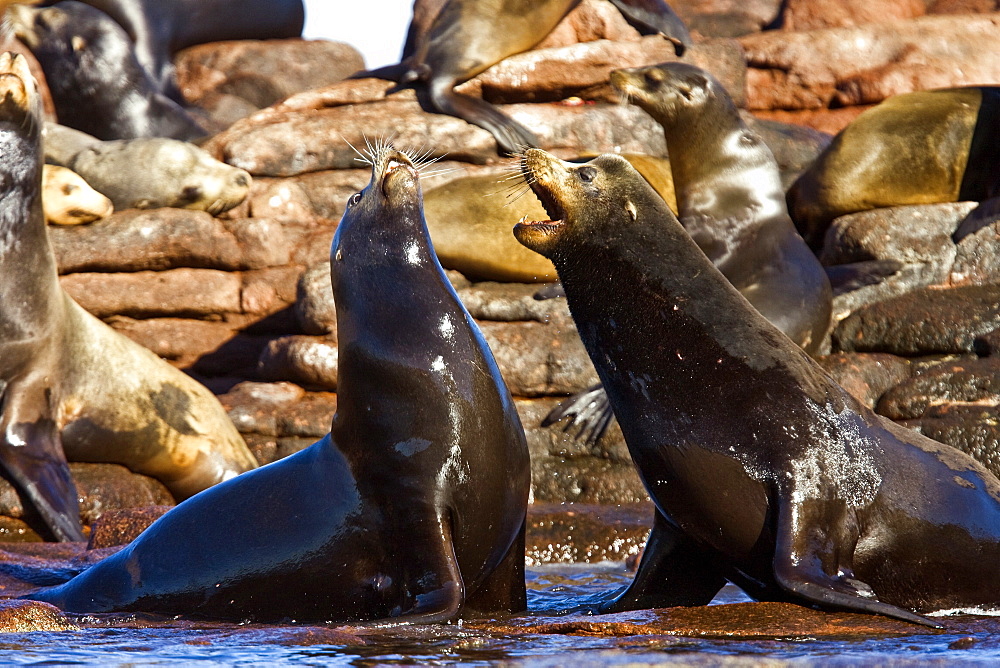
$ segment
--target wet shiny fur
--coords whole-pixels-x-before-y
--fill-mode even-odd
[[[373,174],[370,186],[353,196],[336,232],[332,250],[332,279],[337,310],[339,351],[338,406],[329,435],[303,451],[196,496],[162,517],[129,546],[62,586],[35,595],[71,612],[138,610],[229,619],[321,621],[382,620],[436,622],[471,613],[524,610],[524,524],[530,479],[527,446],[514,405],[484,340],[436,261],[425,225],[417,173],[410,158],[385,146],[372,154]]]
[[[654,528],[632,585],[600,609],[604,612],[708,603],[728,578],[756,599],[789,601],[829,609],[876,613],[918,623],[932,623],[913,613],[975,606],[1000,607],[1000,481],[967,455],[899,426],[861,406],[792,341],[758,313],[705,256],[657,196],[622,158],[604,155],[585,165],[569,165],[533,148],[523,157],[523,170],[551,216],[562,221],[518,224],[514,233],[521,242],[553,260],[565,289],[571,312],[607,392],[642,480],[657,508]]]

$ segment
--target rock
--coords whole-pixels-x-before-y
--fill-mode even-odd
[[[976,352],[982,347],[981,338],[1000,329],[1000,284],[942,289],[925,288],[862,308],[841,322],[833,332],[834,350],[862,352],[885,352],[900,355],[963,354]]]
[[[782,4],[781,0],[671,0],[670,5],[685,22],[692,32],[708,37],[736,37],[765,29],[778,19]]]
[[[909,293],[934,283],[938,277],[934,266],[921,264],[904,264],[890,260],[877,260],[827,267],[834,296],[832,302],[832,321],[838,322],[863,307]]]
[[[984,211],[979,220],[973,223],[979,228],[963,236],[958,243],[956,256],[951,271],[950,282],[954,285],[1000,283],[1000,219],[1000,212],[994,213]],[[1000,200],[990,200],[971,212],[962,225],[987,204],[997,206]]]
[[[865,0],[787,0],[781,15],[781,28],[788,31],[805,31],[824,28],[841,27],[850,27],[874,23],[895,22],[922,16],[927,12],[927,0],[892,0],[875,3]]]
[[[160,517],[175,506],[169,505],[158,505],[106,512],[92,525],[90,538],[87,546],[88,550],[99,549],[128,544]]]
[[[497,159],[497,144],[489,132],[452,116],[424,113],[417,103],[397,95],[386,100],[351,106],[334,106],[313,111],[284,111],[279,106],[243,120],[208,141],[204,147],[219,159],[244,169],[256,176],[287,176],[325,170],[357,167],[357,154],[351,146],[364,146],[365,137],[392,136],[397,147],[428,147],[430,158],[447,155],[450,159],[478,163]],[[603,104],[576,106],[557,104],[505,105],[504,111],[535,132],[543,148],[602,151],[622,151],[664,155],[665,145],[659,125],[637,108]],[[329,137],[341,137],[343,141],[331,141]]]
[[[912,419],[925,417],[930,409],[946,406],[950,409],[957,407],[991,410],[996,415],[996,408],[1000,403],[1000,358],[965,358],[957,360],[941,362],[917,372],[912,378],[900,383],[885,393],[877,405],[878,412],[895,420]]]
[[[835,135],[842,130],[860,114],[875,105],[859,105],[844,108],[796,109],[791,110],[779,109],[757,109],[752,113],[759,118],[792,124],[807,127],[826,134]]]
[[[995,475],[1000,476],[1000,422],[998,422],[996,406],[983,407],[975,406],[964,406],[960,404],[934,408],[930,414],[918,419],[901,421],[903,424],[937,441],[948,444],[965,452],[981,463]]]
[[[925,264],[933,283],[946,283],[958,250],[951,237],[958,225],[976,205],[969,202],[903,206],[874,209],[836,218],[827,231],[820,260],[826,266],[873,260],[893,260],[903,264]]]
[[[337,386],[338,359],[339,359],[337,342],[335,338],[294,335],[281,338],[271,342],[261,355],[258,365],[259,377],[265,380],[289,381],[308,387],[335,390]]]
[[[683,607],[571,618],[557,617],[527,616],[504,621],[471,621],[466,625],[480,630],[516,636],[527,634],[575,635],[592,637],[625,636],[677,636],[691,638],[717,638],[728,641],[758,639],[787,640],[791,638],[815,639],[820,638],[866,640],[875,637],[930,633],[927,628],[880,616],[838,612],[828,613],[789,603],[761,602],[747,602],[722,605]]]
[[[240,313],[264,316],[274,314],[295,304],[297,285],[302,272],[299,266],[281,266],[244,272],[242,276],[242,291],[240,297]],[[289,325],[294,322],[294,315],[290,314],[283,324]]]
[[[331,335],[333,341],[336,341],[336,310],[333,297],[329,262],[322,262],[307,269],[300,278],[297,287],[297,296],[295,304],[296,317],[304,332],[313,335]]]
[[[174,57],[178,85],[187,101],[198,106],[206,96],[224,94],[240,98],[256,109],[269,106],[293,94],[336,83],[364,68],[363,58],[355,48],[347,44],[325,40],[272,39],[268,40],[238,40],[201,44],[182,50]]]
[[[893,23],[797,32],[771,31],[743,37],[740,41],[746,52],[749,68],[747,75],[747,109],[815,109],[876,103],[892,95],[919,90],[967,85],[1000,80],[1000,61],[993,57],[994,47],[1000,35],[1000,15],[929,16]]]
[[[477,320],[512,322],[521,321],[547,322],[554,311],[565,311],[566,305],[557,299],[540,300],[534,297],[540,286],[533,284],[503,283],[493,282],[479,282],[458,290],[458,295],[469,312]]]
[[[191,366],[202,356],[217,350],[237,335],[238,329],[229,323],[179,318],[155,318],[139,320],[123,316],[111,316],[106,322],[115,330],[182,368]]]
[[[216,270],[181,268],[156,272],[142,271],[128,274],[76,273],[60,277],[62,286],[82,307],[98,317],[121,315],[140,317],[173,316],[178,317],[209,317],[224,313],[241,313],[242,280],[241,276]]]
[[[556,394],[572,394],[597,382],[596,374],[567,309],[562,312],[554,312],[547,323],[531,322],[521,323],[479,322],[484,337],[492,350],[504,379],[514,396],[531,397]]]
[[[568,46],[573,44],[600,40],[621,41],[638,41],[642,37],[638,31],[629,24],[618,9],[610,3],[602,0],[583,0],[571,10],[543,41],[532,48],[535,50]]]
[[[78,631],[79,627],[69,621],[59,608],[51,604],[39,601],[17,600],[0,600],[0,633],[58,632],[69,631]]]
[[[640,504],[613,505],[573,504],[529,504],[526,532],[526,565],[533,566],[552,563],[598,563],[604,561],[623,561],[637,555],[646,541],[653,519],[654,508],[649,502]]]
[[[866,354],[862,353],[838,353],[821,357],[816,360],[833,379],[869,409],[874,409],[876,404],[885,393],[911,377],[913,370],[909,359],[883,353]]]

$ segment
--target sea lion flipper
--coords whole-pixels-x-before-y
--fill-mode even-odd
[[[5,472],[30,499],[56,538],[61,541],[81,541],[85,539],[80,521],[77,492],[64,456],[55,422],[44,417],[30,422],[9,418],[19,414],[15,406],[7,406],[5,410],[0,451]]]
[[[792,508],[794,504],[787,503],[779,514],[774,560],[774,574],[776,583],[785,591],[804,601],[823,607],[847,611],[881,615],[920,625],[941,629],[941,625],[928,618],[890,604],[875,599],[872,588],[867,584],[843,575],[832,576],[827,574],[821,565],[830,561],[818,553],[818,545],[829,545],[827,541],[817,540],[816,531],[823,531],[817,527],[815,521],[808,521],[806,529],[810,535],[801,535],[802,531],[796,531]],[[853,569],[847,564],[839,564],[838,573],[851,573]]]
[[[513,154],[538,145],[538,140],[531,132],[487,102],[458,93],[453,90],[454,81],[432,81],[429,93],[432,104],[439,112],[455,116],[489,131],[496,140],[502,153]]]
[[[463,612],[468,611],[484,614],[500,612],[521,612],[527,608],[524,572],[525,536],[526,520],[517,537],[511,545],[506,555],[492,572],[465,601]]]
[[[603,436],[611,422],[613,414],[606,392],[601,384],[596,384],[568,398],[559,404],[542,420],[541,427],[547,427],[565,418],[569,419],[564,429],[567,433],[571,428],[578,428],[574,438],[588,445],[596,444]]]
[[[643,34],[661,34],[674,44],[676,55],[681,56],[692,43],[690,33],[678,15],[662,0],[609,0],[620,11],[625,19]]]
[[[420,550],[419,562],[413,565],[411,591],[417,591],[414,606],[388,622],[389,625],[402,624],[429,624],[447,621],[456,617],[460,611],[465,598],[465,587],[454,548],[450,521],[442,518],[436,525],[432,535],[427,537],[427,541],[434,541],[438,545],[428,545],[426,549]]]
[[[597,613],[604,614],[639,609],[702,605],[708,604],[726,583],[726,577],[715,565],[715,560],[693,541],[677,530],[657,511],[655,515],[654,525],[648,539],[636,574],[631,584],[610,602],[599,606]]]

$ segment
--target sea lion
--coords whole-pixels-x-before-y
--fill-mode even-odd
[[[329,434],[306,450],[218,486],[172,509],[125,549],[60,586],[34,596],[72,612],[145,611],[229,619],[338,621],[383,620],[437,623],[473,611],[492,613],[525,609],[524,530],[530,478],[527,444],[514,405],[485,341],[436,260],[423,217],[417,171],[409,157],[389,147],[375,147],[371,184],[350,199],[333,241],[331,265],[339,341],[338,404]]]
[[[77,225],[92,222],[109,216],[115,210],[111,200],[95,190],[79,175],[68,168],[45,164],[43,170],[42,202],[45,219],[48,223],[60,225]]]
[[[789,601],[823,608],[881,614],[920,624],[934,624],[913,612],[1000,604],[1000,481],[969,456],[874,414],[834,382],[798,345],[760,314],[703,253],[660,199],[623,159],[607,154],[581,166],[561,162],[534,148],[522,157],[523,173],[553,220],[517,224],[513,232],[520,242],[553,260],[566,291],[570,310],[618,418],[631,455],[657,510],[653,530],[632,585],[599,611],[707,604],[728,579],[759,600]]]
[[[425,22],[428,16],[434,15],[425,32],[411,26],[404,49],[404,61],[396,65],[357,75],[385,77],[405,83],[415,83],[428,93],[430,106],[438,112],[456,116],[491,132],[503,153],[515,153],[520,147],[537,145],[537,140],[531,132],[485,101],[454,92],[455,86],[474,77],[505,58],[528,50],[543,40],[580,0],[446,0],[437,12],[420,8],[415,4],[414,16]],[[682,22],[663,0],[611,0],[627,19],[645,34],[661,33],[675,44],[679,56],[690,43],[690,37]]]
[[[611,72],[611,85],[654,118],[663,127],[673,175],[680,222],[709,259],[764,317],[812,355],[817,352],[830,325],[832,295],[829,281],[821,264],[797,233],[786,209],[780,171],[770,150],[757,134],[749,129],[723,86],[706,71],[685,63],[676,62]],[[571,415],[591,439],[599,438],[604,429],[589,429],[587,421],[609,422],[610,410],[594,386],[560,404],[543,422],[547,425]],[[582,423],[577,416],[588,416]]]
[[[100,192],[110,197],[117,209],[136,208],[145,209],[167,207],[201,210],[217,215],[240,204],[249,193],[252,177],[244,170],[218,161],[201,148],[187,142],[164,138],[136,138],[136,139],[99,142],[85,148],[74,156],[69,166]],[[144,169],[136,170],[135,165],[143,165]]]
[[[165,138],[140,138],[125,140],[102,141],[85,133],[54,123],[46,123],[43,142],[46,162],[70,168],[81,176],[97,190],[111,198],[116,209],[173,207],[207,211],[215,216],[238,205],[248,196],[252,178],[247,171],[219,162],[204,150],[188,142]],[[144,165],[143,170],[136,170],[134,165]]]
[[[301,0],[171,0],[82,0],[87,4],[107,14],[123,28],[133,42],[136,59],[150,77],[157,91],[180,103],[183,98],[177,86],[172,56],[180,50],[193,45],[228,40],[253,40],[300,37],[304,22],[304,7]],[[51,0],[45,4],[52,5],[58,0]]]
[[[812,248],[821,249],[829,223],[838,216],[880,207],[960,201],[981,201],[1000,195],[1000,171],[996,167],[1000,160],[1000,86],[981,86],[922,91],[893,96],[861,114],[838,134],[827,148],[790,188],[787,196],[790,212],[803,236]]]
[[[504,187],[502,179],[495,174],[460,177],[428,191],[425,196],[425,213],[438,258],[446,268],[458,270],[473,280],[516,282],[552,282],[558,278],[550,261],[516,242],[510,234],[509,219],[523,217],[536,218],[544,213],[539,202],[532,196],[518,196]],[[672,208],[676,207],[669,161],[664,158],[640,154],[624,154],[625,158],[651,183]]]
[[[54,255],[48,240],[41,202],[42,167],[38,97],[23,57],[0,57],[0,179],[3,191],[0,205],[0,465],[41,514],[55,537],[64,540],[82,540],[77,497],[65,460],[112,462],[160,479],[177,498],[184,498],[257,465],[217,399],[203,386],[83,310],[59,286]]]
[[[54,102],[59,122],[105,140],[156,136],[187,140],[203,138],[207,133],[190,115],[174,101],[159,93],[136,59],[131,41],[123,28],[103,12],[75,0],[65,0],[50,7],[11,6],[8,12],[16,36],[28,46],[42,67]]]

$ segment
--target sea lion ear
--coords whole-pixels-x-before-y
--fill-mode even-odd
[[[74,35],[71,40],[71,46],[73,51],[79,53],[86,49],[87,45],[87,40],[83,37],[79,35]]]
[[[637,220],[637,208],[635,204],[631,200],[627,200],[625,204],[625,208],[630,217],[633,222]]]

